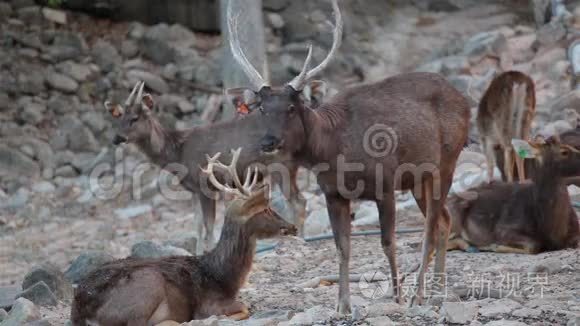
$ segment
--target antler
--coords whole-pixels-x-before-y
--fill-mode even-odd
[[[337,0],[332,0],[332,4],[336,22],[333,33],[333,44],[326,58],[316,67],[307,72],[308,67],[312,58],[312,45],[309,45],[308,53],[304,64],[302,70],[298,76],[288,83],[294,90],[300,90],[304,87],[305,83],[326,68],[335,55],[337,50],[340,46],[342,39],[342,34],[343,24],[341,15]]]
[[[206,155],[208,162],[207,168],[201,170],[207,174],[210,181],[218,190],[232,194],[235,196],[243,198],[248,198],[252,196],[258,183],[258,167],[250,168],[249,166],[246,170],[245,178],[243,183],[241,182],[237,172],[236,166],[241,152],[241,147],[236,150],[232,150],[232,159],[230,164],[226,165],[218,161],[218,160],[222,152],[219,152],[212,157]],[[220,183],[214,175],[214,166],[230,174],[234,181],[235,189],[225,184]]]
[[[125,106],[127,107],[132,105],[134,100],[135,94],[138,88],[139,90],[139,94],[137,98],[139,98],[143,90],[144,82],[140,81],[138,81],[132,90],[129,96],[125,102]]]
[[[250,62],[242,50],[237,31],[239,12],[234,18],[232,11],[232,2],[236,0],[230,0],[228,5],[227,14],[227,21],[229,37],[229,41],[231,49],[233,56],[248,77],[253,86],[257,87],[257,90],[261,89],[263,86],[267,86],[268,84],[261,75]]]

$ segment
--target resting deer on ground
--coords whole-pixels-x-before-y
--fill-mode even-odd
[[[452,226],[448,249],[492,251],[507,253],[521,253],[530,254],[576,246],[580,237],[577,214],[572,206],[566,185],[566,177],[580,175],[580,151],[571,146],[562,144],[557,139],[546,143],[537,143],[514,140],[515,151],[525,158],[533,159],[537,167],[531,171],[531,182],[523,183],[494,182],[481,185],[466,192],[451,196],[447,202],[452,218]]]
[[[445,269],[445,257],[450,218],[444,204],[451,184],[456,162],[467,137],[470,114],[468,102],[457,90],[440,75],[428,73],[410,73],[388,78],[379,82],[352,87],[340,92],[314,110],[306,105],[301,98],[305,85],[321,84],[310,80],[328,65],[340,44],[342,35],[342,21],[337,1],[333,0],[332,4],[335,16],[334,41],[328,56],[315,68],[308,70],[312,55],[311,46],[302,70],[299,75],[283,87],[270,87],[247,60],[235,32],[236,18],[228,11],[231,51],[253,83],[253,88],[247,89],[244,101],[255,105],[260,110],[254,114],[263,118],[266,133],[263,151],[291,156],[296,161],[317,171],[317,181],[324,194],[339,257],[339,287],[338,312],[350,313],[349,274],[351,221],[350,204],[352,200],[373,200],[377,204],[382,234],[381,243],[390,265],[395,299],[402,302],[396,259],[395,238],[395,190],[412,190],[418,204],[426,218],[425,237],[416,295],[410,303],[422,303],[425,274],[436,246],[437,252],[435,271],[442,274]]]
[[[535,115],[535,86],[533,80],[525,74],[515,71],[509,71],[501,74],[493,80],[480,101],[477,118],[477,125],[481,140],[482,149],[486,158],[487,163],[488,181],[493,180],[495,164],[495,149],[499,147],[503,155],[504,166],[502,170],[506,172],[506,179],[510,182],[514,180],[513,171],[514,159],[517,169],[520,182],[525,179],[524,162],[514,153],[510,142],[512,138],[528,139],[532,121]]]
[[[220,239],[215,248],[202,256],[178,256],[155,259],[128,258],[105,264],[87,276],[77,287],[71,311],[71,320],[74,326],[90,325],[94,324],[111,326],[132,325],[175,325],[195,319],[207,318],[212,315],[226,315],[233,319],[244,319],[248,317],[248,308],[242,303],[235,300],[239,291],[244,284],[250,271],[255,253],[256,240],[284,235],[296,235],[296,228],[285,221],[269,208],[269,186],[258,182],[258,171],[248,168],[243,184],[236,172],[235,163],[240,156],[240,150],[233,152],[232,163],[227,167],[218,161],[220,153],[208,158],[208,164],[204,171],[209,177],[209,181],[219,190],[234,195],[235,199],[227,206],[225,220]],[[231,187],[220,183],[214,173],[217,168],[233,177],[235,186]]]
[[[306,210],[306,202],[295,183],[298,166],[289,161],[284,162],[282,167],[272,165],[268,166],[268,156],[262,155],[258,144],[265,134],[260,117],[253,115],[248,115],[243,118],[190,129],[184,131],[166,130],[155,117],[154,111],[156,106],[153,97],[149,94],[143,94],[145,83],[138,82],[123,105],[105,102],[105,107],[117,120],[116,135],[113,141],[115,145],[123,143],[133,143],[148,156],[152,162],[162,168],[171,170],[174,163],[186,168],[187,172],[180,180],[182,186],[198,196],[203,216],[203,229],[205,229],[204,246],[206,250],[211,248],[214,240],[213,236],[216,210],[216,199],[203,191],[208,183],[203,179],[200,167],[203,163],[206,153],[226,152],[233,148],[240,147],[247,148],[239,158],[238,167],[242,172],[249,165],[258,163],[263,167],[273,168],[272,179],[274,183],[278,184],[292,206],[295,222],[302,237]]]

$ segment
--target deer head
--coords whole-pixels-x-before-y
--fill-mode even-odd
[[[163,139],[158,129],[158,125],[152,115],[155,105],[153,97],[147,93],[143,93],[145,83],[140,81],[134,87],[123,105],[106,101],[104,105],[111,115],[117,120],[116,129],[116,134],[113,140],[114,145],[118,145],[122,143],[135,142],[146,140],[150,141],[152,147],[155,152],[159,152],[163,145]]]
[[[551,173],[561,177],[570,177],[580,175],[580,150],[568,145],[561,143],[559,137],[553,137],[548,141],[543,141],[539,139],[535,142],[530,142],[517,139],[512,139],[512,144],[517,155],[525,159],[526,158],[534,159],[540,167],[547,167]]]
[[[208,166],[202,170],[207,176],[212,185],[218,190],[231,195],[235,198],[227,208],[225,216],[227,222],[236,223],[245,227],[247,231],[259,239],[273,237],[279,235],[296,235],[297,231],[296,227],[283,219],[276,213],[270,209],[270,186],[266,181],[258,182],[259,174],[257,168],[247,168],[243,183],[237,173],[236,167],[241,151],[241,147],[236,150],[232,150],[232,159],[230,165],[225,165],[218,160],[222,153],[217,153],[213,157],[207,156]],[[233,187],[218,181],[215,175],[215,170],[219,170],[223,173],[228,174],[233,181]]]
[[[252,83],[252,88],[241,88],[229,89],[225,91],[226,95],[232,102],[239,113],[246,114],[250,112],[257,111],[267,116],[264,120],[268,122],[266,128],[267,132],[261,143],[262,151],[271,154],[282,148],[287,152],[295,152],[301,148],[305,140],[305,135],[304,119],[305,111],[309,110],[312,99],[323,96],[326,90],[324,82],[311,80],[327,67],[335,55],[341,43],[342,33],[342,19],[337,0],[332,0],[332,5],[336,21],[334,27],[333,35],[334,39],[333,44],[326,58],[316,67],[309,69],[312,58],[312,45],[308,49],[308,53],[301,71],[297,76],[282,87],[273,87],[267,83],[261,75],[252,65],[243,52],[237,33],[237,26],[238,20],[232,11],[231,4],[228,8],[227,16],[230,45],[234,57]]]

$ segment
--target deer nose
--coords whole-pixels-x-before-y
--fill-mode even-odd
[[[260,142],[261,150],[264,152],[273,152],[277,149],[279,148],[280,141],[281,140],[276,137],[270,135],[266,135],[266,136],[262,138]]]
[[[115,145],[119,145],[119,144],[127,142],[127,137],[119,135],[115,135],[114,139],[113,140],[113,144]]]

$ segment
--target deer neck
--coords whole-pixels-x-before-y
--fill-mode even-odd
[[[256,247],[256,238],[246,229],[244,225],[230,220],[226,215],[226,220],[222,229],[220,239],[215,248],[201,257],[201,261],[208,274],[220,284],[222,289],[230,296],[235,296],[244,284],[251,269]]]
[[[175,163],[180,161],[181,153],[185,132],[170,130],[166,130],[158,121],[151,119],[150,123],[151,135],[142,138],[137,141],[137,145],[149,158],[153,163],[161,167],[165,166],[171,163]]]
[[[315,110],[309,109],[305,109],[301,119],[304,127],[306,138],[306,144],[303,155],[313,164],[330,161],[339,153],[340,141],[338,133],[345,124],[346,121],[345,110],[327,105],[323,105]]]

